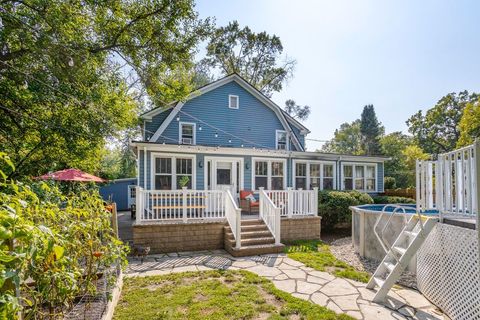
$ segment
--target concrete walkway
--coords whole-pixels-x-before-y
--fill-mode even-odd
[[[189,252],[149,256],[143,263],[137,260],[131,260],[125,276],[145,276],[167,274],[172,272],[199,271],[215,269],[236,270],[240,269],[250,271],[271,280],[277,288],[298,297],[326,307],[338,313],[345,313],[357,319],[448,319],[417,291],[400,287],[392,289],[384,306],[372,302],[374,292],[365,288],[366,284],[333,276],[329,273],[317,271],[289,258],[284,254],[265,255],[240,258],[235,258],[222,250],[217,251]]]

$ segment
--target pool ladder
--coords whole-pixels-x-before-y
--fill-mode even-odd
[[[397,205],[388,205],[388,207],[395,207],[382,230],[380,236],[377,231],[377,228],[387,206],[382,210],[382,215],[378,218],[374,227],[374,232],[387,254],[382,261],[371,278],[367,285],[367,289],[379,288],[376,293],[373,300],[375,302],[383,302],[389,291],[401,275],[422,245],[426,238],[438,221],[438,219],[421,215],[419,211],[410,218],[397,238],[391,247],[385,239],[385,232],[393,217],[401,211],[406,221],[405,208]]]

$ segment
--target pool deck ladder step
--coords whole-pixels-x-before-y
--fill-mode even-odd
[[[371,278],[367,285],[367,289],[379,288],[374,297],[373,301],[379,303],[384,301],[389,291],[401,275],[422,245],[425,240],[438,221],[438,218],[426,217],[415,213],[410,219],[391,247]]]

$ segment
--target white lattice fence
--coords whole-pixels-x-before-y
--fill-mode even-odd
[[[477,239],[477,231],[439,223],[430,234],[417,255],[417,281],[419,289],[424,295],[453,319],[469,320],[471,319],[480,320],[480,276],[479,247]]]

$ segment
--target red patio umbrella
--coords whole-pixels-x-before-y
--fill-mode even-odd
[[[101,178],[84,172],[78,169],[64,169],[66,170],[55,171],[57,172],[50,173],[37,177],[37,179],[46,180],[66,181],[87,182],[105,182],[107,181]]]

